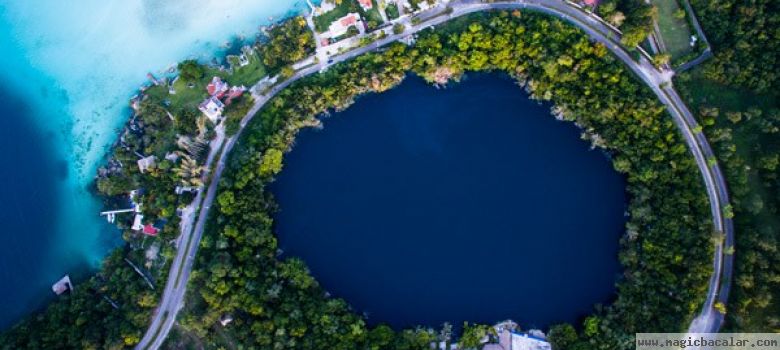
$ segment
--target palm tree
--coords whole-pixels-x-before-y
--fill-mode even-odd
[[[189,155],[192,159],[202,159],[205,155],[208,149],[208,141],[206,137],[207,128],[206,123],[206,119],[202,115],[197,121],[198,135],[194,137],[188,136],[182,136],[180,135],[177,141],[177,145]]]
[[[204,166],[200,165],[196,161],[185,154],[183,154],[179,166],[175,170],[175,174],[180,177],[182,183],[186,186],[195,187],[199,187],[203,185],[203,183],[200,178],[205,168]]]

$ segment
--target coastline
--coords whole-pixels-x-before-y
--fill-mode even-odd
[[[34,46],[30,44],[35,34],[45,38],[50,27],[59,27],[61,31],[76,30],[59,24],[73,11],[41,12],[41,18],[56,17],[45,27],[16,18],[27,11],[27,7],[35,6],[35,1],[0,4],[0,21],[6,24],[0,35],[4,52],[9,53],[0,58],[0,64],[15,74],[4,74],[1,78],[11,86],[33,86],[23,96],[30,104],[30,121],[51,141],[50,153],[61,165],[60,170],[51,173],[50,177],[61,177],[65,180],[53,179],[57,201],[56,226],[46,237],[43,245],[49,247],[41,255],[42,275],[24,276],[32,293],[28,314],[39,312],[52,300],[50,288],[51,283],[65,273],[69,273],[77,285],[99,270],[102,261],[116,249],[122,249],[124,243],[115,227],[109,225],[97,214],[103,206],[103,199],[96,194],[93,178],[97,168],[106,162],[117,140],[116,130],[124,126],[131,113],[126,103],[128,97],[136,93],[139,82],[144,81],[142,68],[159,67],[155,72],[164,73],[170,69],[170,62],[187,57],[197,57],[205,61],[224,56],[226,42],[233,42],[242,35],[251,40],[253,34],[246,34],[257,26],[249,22],[266,23],[269,16],[280,18],[297,14],[306,2],[296,1],[253,4],[243,15],[238,7],[231,10],[241,15],[233,15],[219,20],[227,24],[225,34],[210,35],[188,34],[193,40],[177,43],[170,51],[150,52],[153,56],[142,60],[158,62],[153,64],[141,63],[113,69],[105,61],[98,64],[84,63],[99,57],[85,54],[80,57],[71,55],[68,50],[45,41]],[[61,60],[47,61],[41,59],[40,55],[51,55],[55,53],[63,59],[73,58],[74,62],[65,66]],[[113,42],[109,40],[94,44],[100,48],[91,50],[103,55]],[[93,26],[113,28],[121,23],[98,21]],[[17,316],[3,324],[8,327],[19,321]],[[128,63],[125,57],[115,64],[122,65]],[[84,45],[80,38],[74,38],[80,42],[71,46]],[[94,7],[99,10],[107,6],[101,4]],[[101,18],[108,18],[109,13],[101,13]],[[138,40],[149,40],[143,34]],[[124,11],[132,14],[140,10]],[[90,30],[88,35],[99,35]]]

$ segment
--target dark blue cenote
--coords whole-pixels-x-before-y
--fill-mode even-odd
[[[610,302],[620,270],[617,258],[619,237],[624,230],[626,199],[624,178],[614,171],[607,156],[581,139],[576,125],[555,120],[549,113],[549,105],[539,105],[507,77],[492,74],[475,76],[440,91],[413,76],[392,91],[361,97],[352,107],[325,120],[324,130],[302,130],[292,151],[285,156],[285,168],[271,187],[282,209],[276,216],[276,231],[286,256],[301,256],[325,290],[351,304],[357,312],[366,314],[370,323],[388,323],[396,328],[417,325],[437,326],[446,321],[458,326],[464,321],[491,323],[511,318],[525,327],[542,327],[563,321],[574,322],[593,311],[594,304]]]

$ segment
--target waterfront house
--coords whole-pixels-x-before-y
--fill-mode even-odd
[[[71,281],[69,277],[69,275],[66,275],[54,284],[52,285],[52,289],[55,294],[60,295],[67,291],[70,291],[74,289]]]
[[[359,5],[365,10],[367,11],[373,8],[373,5],[372,0],[358,0]]]
[[[522,333],[511,331],[511,346],[509,350],[552,350],[551,344],[544,339],[537,336],[532,335],[528,333]]]
[[[141,214],[136,214],[134,218],[134,221],[132,227],[131,225],[131,229],[135,231],[139,231],[143,229],[143,222],[142,224],[143,218],[144,216]]]
[[[147,170],[154,167],[156,164],[156,157],[154,156],[150,156],[139,159],[137,162],[138,167],[140,172],[143,173]]]
[[[505,321],[494,326],[496,333],[496,337],[486,337],[482,350],[552,350],[550,343],[545,340],[544,335],[541,331],[533,330],[526,333],[519,332],[517,324],[511,321]]]
[[[223,113],[225,105],[216,96],[212,96],[202,102],[199,106],[199,110],[207,116],[207,117],[212,123],[217,124]]]
[[[220,78],[214,75],[211,82],[207,86],[207,91],[210,96],[214,96],[218,99],[221,99],[224,95],[229,89],[229,85]]]
[[[149,236],[155,236],[158,234],[159,230],[159,229],[150,224],[145,224],[142,229],[142,233]]]

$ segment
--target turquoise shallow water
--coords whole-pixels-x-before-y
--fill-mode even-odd
[[[7,0],[0,3],[0,100],[4,108],[0,114],[3,141],[0,148],[5,163],[0,178],[6,188],[0,192],[0,254],[0,276],[13,288],[4,288],[0,295],[0,327],[5,327],[52,296],[49,285],[65,273],[78,274],[97,266],[105,253],[121,242],[118,233],[99,218],[100,202],[87,191],[95,171],[128,115],[128,100],[145,80],[146,72],[160,73],[184,58],[210,59],[224,51],[223,44],[239,36],[251,38],[259,26],[305,8],[305,2],[298,0],[90,0],[68,1],[42,0]]]

